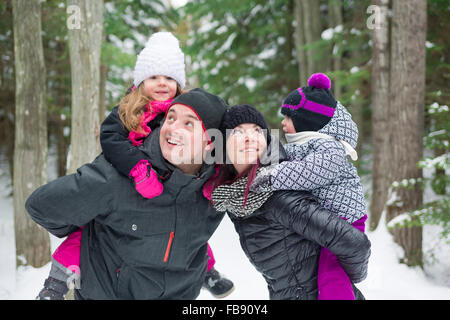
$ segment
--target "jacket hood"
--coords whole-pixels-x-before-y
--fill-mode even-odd
[[[333,116],[329,122],[323,128],[318,131],[319,133],[323,133],[334,137],[338,140],[342,140],[348,143],[355,149],[357,144],[358,136],[358,129],[356,123],[352,119],[351,115],[343,105],[338,101],[336,109]]]

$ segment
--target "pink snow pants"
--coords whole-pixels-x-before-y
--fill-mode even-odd
[[[62,242],[52,255],[53,259],[55,260],[65,267],[71,270],[77,274],[80,274],[80,255],[81,243],[82,227],[76,231],[72,233],[68,236],[64,242]],[[215,263],[213,253],[208,243],[207,245],[207,250],[208,258],[207,267],[207,271],[211,270]]]
[[[327,249],[328,248],[323,247],[320,253],[318,271],[318,289],[319,291],[318,300],[356,300],[350,279],[342,268],[336,256]],[[363,232],[365,231],[365,222],[367,219],[367,215],[366,215],[353,223],[352,226]]]

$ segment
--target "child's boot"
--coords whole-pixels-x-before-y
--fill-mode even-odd
[[[214,297],[220,299],[225,297],[229,295],[234,289],[234,285],[232,281],[221,276],[219,272],[214,268],[213,268],[207,272],[204,280],[203,287],[209,291]]]
[[[66,282],[58,280],[52,277],[50,277],[45,280],[44,284],[44,288],[40,291],[38,297],[37,295],[36,300],[64,300],[64,298],[68,291],[68,287],[66,283]]]

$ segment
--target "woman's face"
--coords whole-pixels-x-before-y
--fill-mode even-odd
[[[226,142],[226,152],[229,159],[230,159],[236,170],[239,174],[255,163],[267,148],[267,143],[263,131],[260,126],[252,123],[245,123],[233,128]]]

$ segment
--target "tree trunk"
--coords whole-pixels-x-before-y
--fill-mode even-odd
[[[417,163],[422,157],[423,151],[425,80],[425,60],[426,52],[425,48],[427,21],[427,0],[412,0],[410,1],[393,1],[392,32],[390,87],[390,108],[389,119],[391,123],[390,147],[392,171],[390,173],[392,181],[400,181],[404,179],[416,179],[422,177],[422,170],[417,167]],[[405,263],[409,265],[422,265],[422,227],[405,227],[401,228],[394,228],[393,232],[395,241],[401,245],[405,252]],[[420,185],[416,183],[413,189],[402,188],[394,189],[395,195],[395,201],[391,201],[387,208],[386,217],[387,222],[401,214],[411,212],[422,205],[422,191]]]
[[[298,2],[302,5],[303,17],[303,25],[305,37],[305,44],[309,45],[321,39],[321,26],[320,5],[319,1],[315,0],[303,0]],[[319,56],[318,50],[314,49],[306,49],[307,63],[307,73],[308,77],[312,74],[318,72],[326,72],[327,67],[323,65],[318,57]]]
[[[100,86],[99,107],[99,118],[100,124],[105,119],[106,115],[106,87],[108,70],[108,66],[102,62],[102,58],[100,56]],[[104,28],[102,31],[102,42],[106,42],[107,41],[106,36],[106,31]]]
[[[343,21],[341,1],[335,0],[329,0],[328,6],[329,10],[329,14],[330,26],[331,27],[343,26]],[[338,71],[342,69],[341,56],[341,51],[339,47],[338,43],[334,42],[332,50],[332,67],[333,71]],[[341,86],[337,77],[334,77],[333,86],[332,86],[336,100],[340,99],[342,92]]]
[[[349,110],[352,116],[352,119],[356,124],[358,128],[358,142],[356,147],[356,151],[359,156],[359,161],[355,162],[354,164],[358,171],[361,169],[362,162],[361,161],[363,151],[362,147],[365,140],[364,123],[364,116],[363,111],[364,105],[362,101],[360,96],[357,96],[351,103]]]
[[[99,120],[100,72],[100,56],[102,37],[103,11],[103,0],[97,0],[88,1],[80,0],[68,0],[68,7],[78,8],[73,14],[73,19],[79,19],[80,24],[70,27],[68,32],[69,38],[71,71],[72,79],[72,109],[71,140],[70,155],[68,173],[72,173],[83,164],[90,162],[99,154],[100,150],[98,135],[100,125]]]
[[[106,109],[106,84],[107,80],[108,66],[104,64],[101,64],[100,69],[100,86],[99,115],[99,120],[101,123],[105,119]]]
[[[389,0],[372,0],[372,4],[380,7],[380,16],[379,27],[372,30],[373,53],[372,60],[373,60],[372,73],[372,152],[373,156],[372,175],[372,196],[370,216],[370,230],[375,230],[378,225],[381,215],[385,207],[389,185],[388,175],[390,148],[389,136],[387,136],[389,119],[388,116],[389,108],[389,61],[390,57],[389,50],[389,23],[387,14],[388,10]]]
[[[1,53],[12,58],[8,61],[0,58],[0,100],[2,103],[2,107],[4,111],[2,122],[0,124],[2,133],[0,135],[6,147],[6,153],[9,166],[9,171],[12,182],[13,180],[14,156],[15,125],[14,121],[15,107],[15,94],[14,71],[14,39],[12,38],[7,40],[7,46],[5,46],[5,51]],[[11,2],[6,2],[4,10],[0,15],[1,19],[3,19],[3,23],[13,31],[12,5]],[[6,21],[10,22],[7,25]]]
[[[56,119],[56,133],[55,131],[57,143],[58,163],[57,161],[58,166],[57,171],[58,169],[58,177],[65,176],[66,174],[67,152],[67,141],[65,140],[69,140],[64,136],[64,131],[65,121],[59,117]]]
[[[32,221],[25,209],[25,201],[34,189],[45,183],[47,179],[47,120],[45,98],[45,69],[41,31],[41,13],[39,0],[13,0],[13,16],[16,86],[15,140],[13,194],[14,192],[15,233],[17,264],[31,265],[39,268],[50,261],[50,241],[47,231]]]
[[[68,124],[68,120],[60,114],[55,115],[55,120],[57,148],[58,159],[57,163],[58,167],[58,177],[65,176],[67,168],[66,163],[67,165],[68,148],[70,141],[69,137],[65,135],[65,131],[64,129]],[[57,105],[61,107],[68,105],[68,98],[66,94],[64,86],[60,85],[56,90],[57,100]]]
[[[298,64],[299,76],[299,80],[301,85],[306,85],[308,79],[307,58],[306,52],[303,47],[305,43],[305,38],[303,24],[303,10],[301,2],[304,0],[295,0],[294,5],[294,14],[296,22],[295,37],[295,44]]]

